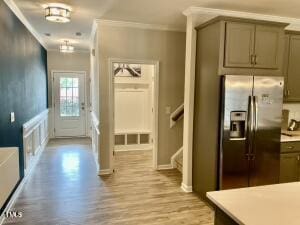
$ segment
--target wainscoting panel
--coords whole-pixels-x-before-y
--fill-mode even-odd
[[[44,149],[48,142],[48,138],[49,134],[48,129],[49,110],[48,109],[43,112],[30,120],[23,125],[23,136],[24,148],[25,170],[25,175],[27,175],[31,170],[36,163],[41,153]]]

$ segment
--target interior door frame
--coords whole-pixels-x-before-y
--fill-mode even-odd
[[[135,64],[154,65],[154,102],[153,106],[154,118],[152,122],[152,126],[153,148],[153,167],[156,171],[158,168],[158,156],[157,158],[158,152],[158,117],[159,95],[159,61],[151,60],[124,59],[116,58],[109,58],[108,62],[109,74],[109,115],[109,159],[110,171],[113,171],[114,167],[113,156],[114,158],[114,134],[115,120],[114,115],[115,109],[114,82],[113,67],[114,63]]]
[[[82,71],[64,70],[51,70],[51,92],[52,90],[51,97],[52,102],[51,105],[51,109],[52,107],[51,114],[52,123],[51,132],[53,137],[56,138],[67,138],[65,137],[57,136],[55,134],[55,130],[54,132],[55,126],[55,95],[54,78],[54,74],[57,73],[69,73],[80,74],[84,75],[84,89],[85,87],[84,93],[85,107],[86,111],[85,118],[85,135],[82,137],[87,137],[88,135],[88,128],[89,130],[88,121],[88,115],[90,112],[87,101],[88,101],[87,94],[88,96],[87,89],[87,75],[86,71]],[[71,137],[67,137],[68,138],[73,138]]]

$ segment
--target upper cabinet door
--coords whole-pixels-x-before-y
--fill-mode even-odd
[[[280,37],[281,37],[282,28],[274,27],[270,26],[256,25],[255,42],[255,55],[254,66],[255,68],[274,69],[278,69],[279,67],[280,60],[279,55]]]
[[[288,83],[286,89],[287,87],[287,96],[289,101],[300,101],[300,90],[299,86],[300,76],[300,35],[292,35],[290,38],[289,54],[288,71]]]
[[[252,60],[254,53],[255,25],[246,23],[231,22],[227,22],[226,25],[225,53],[224,67],[228,67],[247,68],[253,67]]]

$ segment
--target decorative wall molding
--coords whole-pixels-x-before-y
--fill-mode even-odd
[[[157,170],[166,170],[173,169],[172,165],[170,164],[167,164],[163,165],[159,165],[157,166]]]
[[[44,40],[43,39],[35,29],[29,22],[25,17],[23,13],[20,10],[16,4],[13,0],[4,0],[4,1],[6,4],[19,19],[29,31],[38,41],[46,50],[47,48],[47,46]]]
[[[41,124],[44,120],[48,118],[49,110],[48,108],[41,113],[36,116],[28,121],[24,124],[23,125],[23,137],[25,137],[25,138],[32,133],[35,128]]]
[[[25,175],[30,174],[32,170],[35,166],[40,157],[41,153],[45,148],[48,142],[49,138],[49,131],[48,127],[49,121],[49,110],[47,109],[30,120],[24,124],[23,125],[23,137],[25,168]]]
[[[213,18],[217,16],[222,16],[237,17],[242,18],[253,19],[269,21],[287,23],[291,24],[286,28],[294,30],[300,30],[300,19],[296,18],[288,17],[284,17],[271,15],[254,13],[240,11],[228,10],[217,9],[213,8],[197,7],[190,7],[184,11],[183,10],[183,14],[186,16],[195,15],[204,17],[203,18],[203,23],[207,21],[209,19]]]
[[[125,27],[132,28],[154,30],[168,31],[173,32],[185,32],[185,29],[178,28],[172,27],[166,25],[150,24],[134,22],[124,21],[108,20],[96,19],[95,21],[98,25],[105,26]]]
[[[193,192],[192,187],[193,186],[188,186],[183,183],[181,184],[181,188],[184,192],[189,193]]]

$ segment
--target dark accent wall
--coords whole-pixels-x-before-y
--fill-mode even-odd
[[[23,124],[43,111],[47,109],[47,52],[39,43],[7,6],[3,1],[0,1],[0,147],[19,147],[20,151],[20,169],[21,179],[24,175],[24,165],[23,148],[22,127]],[[10,124],[10,112],[15,112],[16,121]]]

